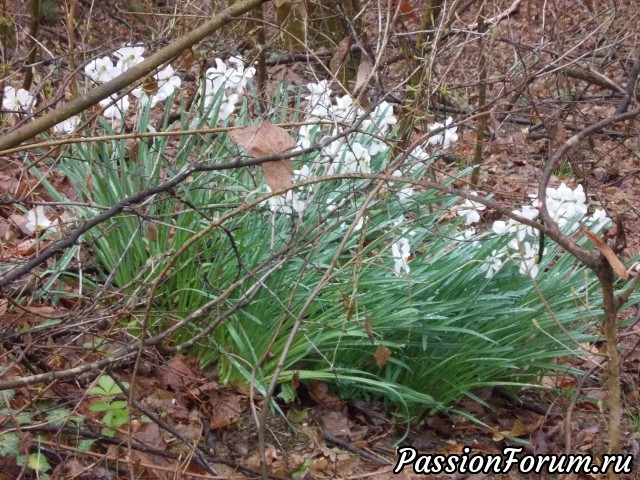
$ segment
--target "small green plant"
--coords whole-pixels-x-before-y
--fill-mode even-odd
[[[26,456],[22,454],[20,446],[21,441],[19,436],[16,432],[11,432],[0,435],[0,457],[7,457],[9,456],[14,458],[17,465],[21,466],[25,465],[30,469],[36,472],[38,478],[45,479],[49,479],[47,472],[51,470],[51,466],[43,453],[39,450]]]
[[[101,397],[100,401],[91,405],[89,409],[94,412],[105,412],[102,421],[105,425],[100,432],[106,436],[113,437],[117,428],[127,423],[129,419],[128,406],[126,401],[114,399],[123,392],[122,390],[109,375],[103,375],[98,380],[97,385],[89,389],[88,393],[94,395]],[[129,383],[123,382],[124,387],[129,389]]]
[[[303,463],[299,468],[299,469],[292,473],[292,478],[295,479],[303,478],[313,463],[313,459],[306,459]]]
[[[26,457],[26,466],[30,469],[36,472],[37,478],[44,479],[48,479],[51,477],[46,473],[51,470],[51,466],[48,461],[45,455],[42,452],[38,451]],[[23,466],[25,463],[25,457],[21,455],[15,459],[19,466]]]
[[[52,468],[46,457],[39,449],[32,453],[26,456],[21,448],[21,438],[16,432],[9,432],[0,435],[0,457],[13,457],[18,465],[25,466],[36,473],[38,479],[48,479],[51,477],[47,474]],[[15,395],[15,390],[7,390],[0,397],[0,415],[5,416],[10,424],[28,425],[33,423],[33,419],[34,415],[33,411],[12,411],[11,402]],[[46,413],[45,418],[46,422],[54,426],[73,425],[79,425],[84,421],[84,417],[74,413],[70,410],[65,408],[54,408]]]

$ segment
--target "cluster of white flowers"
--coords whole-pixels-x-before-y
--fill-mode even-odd
[[[382,139],[397,121],[391,105],[386,102],[381,102],[367,119],[363,120],[360,128],[364,133],[352,133],[332,142],[322,150],[321,155],[324,165],[317,166],[322,174],[329,175],[335,173],[371,173],[371,159],[389,148]],[[329,81],[323,80],[317,83],[311,83],[306,86],[309,94],[304,97],[307,103],[306,113],[308,121],[322,121],[335,125],[328,131],[321,125],[303,125],[298,132],[298,147],[305,150],[320,141],[336,136],[344,132],[344,125],[351,125],[366,113],[356,105],[352,97],[347,94],[335,98],[335,105],[332,101]]]
[[[512,237],[506,247],[498,251],[494,250],[490,256],[486,258],[480,268],[488,279],[494,276],[508,259],[519,261],[519,273],[535,278],[540,270],[537,264],[538,253],[537,246],[537,233],[534,228],[510,219],[506,221],[500,220],[493,222],[492,231],[498,235],[508,235]],[[574,190],[562,182],[558,188],[546,188],[546,202],[549,213],[559,227],[567,233],[574,232],[580,225],[584,225],[592,231],[597,232],[611,223],[604,210],[596,209],[592,215],[587,216],[588,207],[583,187],[579,184]],[[457,213],[465,218],[465,223],[472,224],[480,221],[480,211],[484,210],[485,206],[469,200],[465,200],[464,204],[458,208]],[[513,210],[513,214],[532,220],[538,219],[540,202],[535,194],[531,194],[532,201],[531,205],[524,205],[519,209]],[[459,240],[468,240],[474,237],[474,233],[467,235],[461,235]]]
[[[271,197],[267,200],[270,210],[275,213],[281,213],[289,215],[293,215],[294,210],[301,218],[306,208],[306,203],[300,199],[299,195],[295,191],[290,190],[284,194]],[[267,187],[269,191],[271,190]]]
[[[85,73],[90,79],[99,84],[105,83],[117,77],[127,70],[143,61],[145,48],[141,46],[125,45],[113,53],[115,60],[107,56],[93,60],[85,66]],[[153,76],[155,84],[152,91],[145,90],[145,85],[136,88],[131,93],[139,102],[139,106],[143,108],[148,105],[152,108],[172,95],[181,85],[181,79],[176,75],[172,66],[168,65]],[[105,108],[103,115],[113,123],[122,121],[131,104],[128,95],[115,95],[101,101],[100,105]]]
[[[255,75],[256,71],[254,67],[250,67],[246,68],[242,58],[235,56],[231,56],[228,61],[234,66],[232,67],[227,66],[220,58],[215,58],[215,62],[216,66],[208,69],[205,73],[205,80],[202,86],[202,95],[204,98],[204,106],[206,110],[215,111],[218,106],[217,120],[220,122],[226,121],[233,112],[237,103],[240,101],[240,97],[249,82]]]
[[[232,113],[243,91],[256,72],[254,67],[247,68],[241,58],[231,56],[228,62],[234,66],[228,67],[221,59],[215,58],[216,66],[207,70],[201,90],[206,108],[210,108],[217,100],[218,121],[225,121]],[[130,68],[142,62],[144,58],[145,47],[137,45],[126,45],[113,52],[113,57],[105,56],[89,61],[84,70],[88,78],[95,83],[102,84],[114,79]],[[153,107],[169,98],[181,85],[181,80],[170,64],[153,75],[151,82],[146,82],[132,91],[131,95],[137,99],[139,108]],[[27,90],[6,86],[2,100],[3,109],[11,113],[31,113],[36,103],[35,99]],[[131,96],[116,94],[99,102],[103,110],[102,115],[113,124],[122,124],[132,103]],[[53,131],[57,134],[71,134],[78,128],[81,122],[79,116],[74,116],[54,126]]]
[[[299,149],[307,149],[320,142],[342,135],[339,139],[333,141],[323,148],[317,161],[310,166],[305,165],[294,171],[297,181],[311,178],[315,175],[329,175],[337,173],[371,173],[373,159],[388,152],[388,146],[384,139],[397,122],[392,105],[385,101],[379,103],[365,119],[366,112],[358,106],[352,97],[347,94],[337,96],[332,100],[330,82],[325,79],[316,83],[305,85],[308,92],[304,97],[306,104],[306,124],[300,127],[297,133],[297,144]],[[391,251],[394,262],[394,270],[397,275],[410,272],[408,261],[411,249],[409,239],[402,236],[391,243]],[[429,131],[442,130],[429,139],[428,144],[447,148],[457,141],[457,127],[447,127],[454,121],[449,116],[444,124],[436,123],[428,127]],[[300,216],[304,210],[304,189],[301,194],[269,201],[269,205],[272,211],[288,214],[295,210]],[[431,155],[421,146],[416,146],[411,152],[408,164],[393,172],[393,176],[413,175]],[[414,193],[412,186],[402,186],[394,193],[401,203],[413,201]],[[361,118],[359,131],[344,135],[345,129]],[[327,204],[327,212],[334,212],[337,208],[334,199],[328,199]],[[361,217],[354,231],[359,230],[364,222]],[[386,167],[386,162],[381,161],[381,168]]]

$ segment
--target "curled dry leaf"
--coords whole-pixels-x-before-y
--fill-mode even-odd
[[[328,385],[324,382],[314,380],[309,383],[308,389],[310,397],[317,403],[320,405],[328,407],[335,407],[340,405],[340,399],[330,394]]]
[[[363,57],[360,62],[357,73],[356,78],[354,89],[354,93],[358,92],[364,87],[366,87],[369,81],[373,68],[371,64],[367,59]]]
[[[607,260],[613,269],[621,278],[625,280],[629,278],[629,273],[624,265],[605,240],[583,227],[583,231],[589,240],[601,253]]]
[[[329,67],[332,75],[336,76],[340,70],[346,63],[350,57],[350,50],[353,43],[350,35],[342,40],[338,45],[335,52],[330,61]]]
[[[241,128],[230,132],[232,139],[240,146],[247,150],[250,155],[255,158],[277,155],[291,150],[297,146],[294,140],[290,137],[286,130],[273,124],[267,120],[263,120],[259,125]],[[272,191],[288,187],[292,183],[293,175],[293,168],[291,158],[261,163],[267,183]]]
[[[374,355],[376,363],[379,368],[383,368],[386,364],[388,360],[392,353],[392,351],[384,345],[379,344]]]

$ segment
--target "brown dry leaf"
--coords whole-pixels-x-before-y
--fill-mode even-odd
[[[17,199],[21,199],[33,192],[33,189],[39,185],[38,179],[28,174],[16,172],[16,175],[12,175],[4,172],[0,172],[0,194],[7,194]],[[19,178],[16,177],[17,174]]]
[[[362,87],[366,86],[371,74],[373,68],[369,61],[364,57],[363,57],[359,65],[357,73],[356,78],[354,89],[354,93],[359,91]]]
[[[297,73],[294,68],[289,65],[278,65],[270,69],[270,77],[273,81],[273,83],[277,83],[287,81],[295,85],[302,85],[305,83],[304,78]],[[268,85],[267,88],[271,88]],[[271,93],[275,93],[275,90]]]
[[[187,49],[182,53],[181,58],[181,68],[187,72],[189,72],[194,64],[195,62],[195,58],[191,49]]]
[[[94,190],[93,176],[91,174],[87,174],[84,179],[87,190],[90,194],[93,194]]]
[[[134,439],[144,445],[157,449],[164,449],[166,445],[160,433],[159,427],[156,423],[150,422],[152,423],[142,423],[133,436]]]
[[[384,345],[380,344],[377,348],[374,355],[376,363],[379,368],[383,368],[386,364],[388,360],[392,353],[392,351]]]
[[[337,454],[335,466],[335,471],[343,478],[349,475],[355,470],[358,465],[360,461],[359,457],[354,455],[350,455],[346,453]]]
[[[28,256],[32,255],[36,252],[38,241],[35,239],[27,239],[17,245],[16,250],[17,253],[22,256]]]
[[[337,75],[342,66],[348,61],[350,55],[350,51],[352,43],[352,40],[350,36],[343,39],[338,45],[334,54],[331,58],[329,66],[332,75]]]
[[[272,447],[268,447],[265,451],[265,463],[270,466],[277,462],[279,457],[276,449]],[[260,457],[258,453],[255,453],[245,460],[245,464],[250,468],[256,470],[260,470]],[[270,472],[275,475],[274,472]],[[286,478],[284,477],[278,477],[281,478]]]
[[[142,84],[142,90],[149,96],[153,95],[158,92],[159,87],[157,79],[153,75],[149,75],[151,76],[146,77]]]
[[[607,242],[597,235],[589,231],[585,227],[581,228],[589,240],[605,257],[613,269],[621,278],[625,280],[629,278],[629,275],[624,265],[610,247]]]
[[[365,319],[365,324],[364,324],[367,335],[372,345],[373,343],[374,345],[374,335],[371,320],[369,316],[366,316]]]
[[[156,224],[155,223],[151,223],[147,225],[147,237],[150,242],[154,242],[157,241],[158,233],[158,228]]]
[[[393,0],[392,5],[392,11],[396,11],[395,10],[398,6],[399,2],[399,12],[402,20],[405,21],[408,17],[415,22],[419,23],[420,22],[419,18],[412,5],[410,0]],[[397,20],[400,21],[400,18]]]
[[[230,131],[231,136],[236,143],[246,149],[252,157],[257,158],[276,155],[289,151],[297,146],[286,130],[273,124],[267,120],[263,120],[259,125],[246,127]],[[291,159],[284,159],[261,163],[265,175],[266,181],[272,191],[288,187],[292,183],[293,175],[293,168]]]
[[[342,299],[346,314],[346,321],[350,321],[353,315],[355,308],[355,302],[352,301],[346,294],[342,293]]]
[[[499,433],[503,436],[519,437],[526,433],[528,433],[525,428],[520,421],[516,420],[513,425],[511,429],[506,431],[502,431]],[[496,440],[496,434],[494,434],[494,440]]]
[[[310,397],[317,403],[324,406],[334,407],[340,404],[340,399],[328,393],[329,388],[327,384],[323,382],[314,380],[310,382],[308,389]]]
[[[11,238],[10,231],[11,233],[10,225],[6,222],[2,220],[0,220],[0,241],[5,240],[3,241],[7,241]]]
[[[207,414],[210,420],[210,430],[214,430],[227,427],[235,423],[246,409],[248,405],[247,399],[244,395],[240,395],[222,390],[208,392],[209,399],[206,403],[209,407]]]
[[[158,377],[162,384],[173,389],[176,392],[186,385],[192,384],[199,375],[196,368],[194,368],[194,359],[179,355],[178,355],[171,358],[166,364],[159,367]]]
[[[308,470],[312,478],[321,478],[326,477],[326,471],[329,466],[329,460],[325,457],[320,457],[315,459],[311,465]]]
[[[564,144],[567,140],[567,132],[562,121],[557,121],[554,127],[554,142],[553,147],[558,148]]]
[[[299,376],[299,372],[297,371],[293,373],[291,381],[291,385],[290,385],[293,391],[295,392],[298,390],[300,383]]]
[[[4,194],[8,194],[13,196],[16,192],[19,183],[15,177],[11,175],[7,174],[3,172],[0,172],[0,193]]]
[[[336,437],[349,438],[351,433],[349,422],[348,418],[340,411],[327,411],[321,417],[322,423],[325,431]]]
[[[9,216],[9,221],[16,225],[24,235],[28,236],[34,233],[32,230],[26,228],[27,221],[27,216],[22,214],[15,213]]]

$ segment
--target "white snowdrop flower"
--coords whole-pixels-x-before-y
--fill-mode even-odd
[[[4,109],[16,112],[25,112],[29,113],[35,105],[35,98],[26,90],[21,88],[16,90],[14,87],[8,86],[4,86],[4,93],[2,105]]]
[[[598,232],[604,228],[611,225],[612,221],[607,215],[605,209],[596,209],[593,214],[589,217],[587,221],[592,231]]]
[[[310,93],[304,97],[308,102],[308,110],[315,112],[323,117],[326,116],[331,106],[331,98],[330,100],[331,91],[329,87],[329,83],[327,80],[323,80],[317,83],[310,83],[305,86]]]
[[[301,218],[306,208],[305,202],[301,200],[296,192],[290,190],[283,194],[268,198],[269,207],[273,213],[280,213],[290,215],[295,211]]]
[[[520,210],[513,210],[512,213],[520,216],[530,220],[535,220],[539,215],[538,209],[527,205],[523,205]],[[513,222],[515,228],[514,229],[517,233],[518,239],[523,240],[526,235],[532,236],[536,234],[536,229],[530,226],[525,225],[518,222]]]
[[[492,230],[498,235],[505,235],[513,233],[515,230],[515,224],[511,221],[506,221],[499,220],[494,222],[492,226]]]
[[[235,88],[238,93],[242,92],[246,86],[249,80],[254,77],[256,73],[256,69],[252,67],[245,68],[245,63],[241,56],[230,56],[228,61],[234,65],[238,76],[235,80],[237,80],[235,84],[229,83],[226,87]]]
[[[233,64],[236,68],[237,70],[241,68],[244,69],[245,63],[241,55],[230,55],[228,59],[229,63]]]
[[[400,190],[396,192],[398,198],[401,202],[405,202],[413,200],[413,188],[409,185],[404,185]],[[392,176],[399,177],[403,176],[403,173],[399,170],[397,170],[392,173]],[[394,181],[389,183],[395,183]]]
[[[394,268],[396,275],[400,275],[404,269],[407,274],[410,272],[410,268],[408,262],[410,255],[410,245],[408,239],[402,237],[397,241],[392,244],[392,253],[394,260]]]
[[[380,153],[386,152],[388,150],[388,146],[385,142],[380,140],[374,137],[367,148],[370,156],[372,157]]]
[[[491,256],[487,257],[483,263],[480,267],[480,271],[485,272],[485,278],[491,278],[499,271],[503,264],[502,258],[504,255],[503,251],[499,252],[493,249]]]
[[[530,275],[533,279],[537,276],[539,269],[537,262],[537,249],[531,244],[526,242],[522,244],[523,252],[522,250],[521,259],[519,268],[519,272],[524,275]]]
[[[578,185],[574,190],[567,188],[563,193],[564,197],[563,206],[567,212],[568,218],[572,218],[578,216],[582,217],[582,216],[586,215],[588,208],[586,202],[586,197],[582,185]]]
[[[413,197],[414,191],[412,187],[407,185],[400,189],[401,190],[397,192],[398,199],[403,203],[408,202],[413,200]]]
[[[430,154],[424,150],[421,146],[418,145],[410,152],[410,156],[414,158],[414,159],[418,161],[422,161],[429,160],[430,158]]]
[[[142,62],[144,59],[143,55],[145,50],[145,46],[135,45],[136,46],[129,45],[125,45],[114,52],[114,56],[118,59],[116,65],[122,73],[123,72],[136,65]]]
[[[364,224],[364,217],[360,217],[356,223],[353,230],[353,233],[357,232],[361,230]],[[346,223],[342,223],[341,225],[341,229],[343,229],[347,227],[347,225]]]
[[[36,206],[35,208],[28,211],[27,214],[27,221],[24,227],[25,230],[31,233],[43,231],[48,229],[55,230],[57,229],[56,222],[52,222],[46,217],[43,206]]]
[[[304,97],[308,99],[311,97],[315,97],[330,96],[331,91],[329,85],[329,80],[323,80],[316,83],[310,83],[306,85],[307,90],[311,93],[308,96]]]
[[[322,155],[327,158],[331,161],[339,161],[342,157],[345,151],[345,138],[341,137],[322,148]],[[324,141],[327,139],[335,137],[339,133],[337,129],[333,129],[330,135],[325,136],[321,139]]]
[[[312,144],[318,130],[318,125],[304,125],[299,128],[298,134],[298,139],[297,143],[300,149],[305,149],[310,148]]]
[[[114,64],[110,57],[106,56],[101,58],[95,59],[88,63],[84,69],[86,74],[97,83],[105,83],[119,76],[122,72],[121,68]]]
[[[457,208],[457,216],[465,216],[465,222],[470,225],[479,221],[481,217],[480,212],[486,209],[486,206],[480,203],[465,199],[465,203]],[[469,194],[477,195],[477,192],[470,191]]]
[[[293,169],[294,177],[294,182],[304,181],[309,179],[312,178],[312,175],[310,167],[306,165],[303,165],[300,169],[294,170]]]
[[[377,105],[372,114],[380,133],[384,134],[388,132],[389,128],[397,123],[397,119],[393,112],[393,106],[387,102],[384,101]]]
[[[173,68],[169,64],[154,76],[157,82],[157,90],[154,92],[146,92],[143,86],[138,87],[132,91],[132,95],[139,99],[141,109],[149,105],[153,108],[160,102],[164,101],[173,94],[176,89],[180,87],[181,83],[180,77],[176,76]]]
[[[476,235],[476,231],[474,227],[470,227],[469,229],[466,229],[458,233],[454,238],[454,240],[461,241],[468,241],[473,239]]]
[[[584,216],[587,212],[586,196],[582,185],[578,185],[575,189],[572,189],[563,182],[556,188],[550,187],[546,189],[546,200],[547,208],[552,218],[557,221],[560,217],[569,220]]]
[[[160,71],[155,75],[158,82],[158,92],[155,94],[163,101],[173,94],[175,90],[179,88],[181,84],[181,80],[179,76],[175,75],[175,71],[171,65],[167,65],[164,69]]]
[[[218,122],[226,121],[231,115],[234,111],[235,107],[239,100],[238,94],[234,93],[224,99],[224,100],[220,107],[218,114]]]
[[[336,97],[336,103],[334,107],[333,105],[332,112],[336,118],[343,120],[347,120],[353,118],[356,110],[353,103],[353,98],[348,94],[340,97]]]
[[[80,123],[80,116],[73,116],[57,124],[53,128],[54,132],[58,134],[69,134],[73,133]]]
[[[341,173],[370,173],[370,162],[371,158],[367,149],[359,143],[356,142],[347,147],[347,151],[342,161],[341,167],[340,169]]]
[[[208,69],[205,73],[206,79],[210,80],[212,86],[216,91],[222,88],[235,90],[240,94],[247,84],[249,79],[255,76],[256,71],[254,67],[245,68],[242,59],[238,57],[231,57],[234,59],[229,61],[234,64],[236,68],[227,67],[221,59],[217,58],[215,60],[216,66]]]
[[[454,143],[458,140],[457,127],[450,127],[452,128],[447,128],[443,131],[430,137],[427,143],[434,145],[440,145],[445,149],[450,147]],[[442,123],[435,123],[428,126],[429,131],[434,131],[439,129],[444,128],[451,124],[453,120],[451,116],[446,119],[444,126]]]
[[[212,108],[212,104],[219,100],[222,104],[225,100],[226,102],[226,97],[225,93],[224,88],[221,88],[214,83],[214,81],[205,78],[202,87],[202,94],[204,98],[204,108],[207,109]]]
[[[130,102],[128,96],[124,96],[120,99],[116,101],[117,95],[112,96],[107,98],[100,101],[99,103],[101,107],[106,107],[102,114],[106,118],[112,121],[117,120],[123,120],[125,114],[129,108]]]

